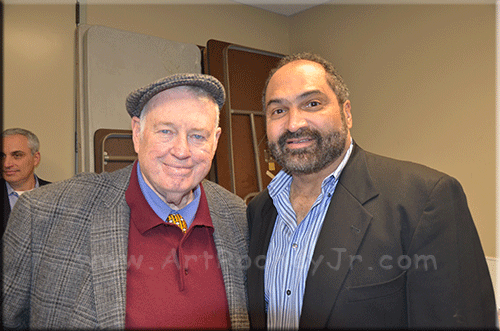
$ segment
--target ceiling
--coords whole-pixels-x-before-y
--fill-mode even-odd
[[[329,0],[298,0],[294,1],[286,0],[235,0],[232,1],[236,2],[259,8],[276,13],[286,16],[291,16],[298,13],[321,4],[331,1]]]

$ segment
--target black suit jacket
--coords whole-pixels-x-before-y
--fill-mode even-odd
[[[6,181],[2,178],[0,178],[0,185],[2,186],[3,190],[2,192],[3,196],[3,215],[2,226],[0,236],[0,239],[2,235],[3,236],[11,210],[8,194],[7,190]],[[39,178],[38,177],[39,185],[41,186],[52,183]]]
[[[300,324],[300,328],[360,328],[479,327],[494,328],[497,320],[493,289],[484,254],[461,185],[452,177],[421,165],[391,159],[366,152],[356,145],[341,175],[324,220],[307,277]],[[252,328],[266,328],[264,293],[264,260],[276,218],[277,212],[266,189],[251,201],[247,210],[251,236],[249,253],[252,263],[248,270],[250,320]]]

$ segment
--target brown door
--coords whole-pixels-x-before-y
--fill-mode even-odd
[[[205,52],[205,72],[214,76],[222,82],[227,92],[227,100],[220,117],[220,124],[222,131],[214,163],[213,179],[222,186],[248,201],[267,186],[278,169],[273,169],[273,163],[269,164],[266,156],[267,142],[265,132],[265,114],[262,108],[262,91],[270,71],[284,55],[214,40],[208,40]]]

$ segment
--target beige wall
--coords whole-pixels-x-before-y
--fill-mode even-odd
[[[71,177],[74,173],[75,120],[74,93],[74,16],[74,6],[52,5],[53,6],[4,5],[4,103],[3,108],[4,128],[21,127],[32,131],[40,138],[42,161],[36,173],[43,179],[54,181]]]
[[[292,52],[312,50],[332,61],[343,76],[351,92],[353,120],[353,137],[363,148],[380,154],[425,164],[456,177],[463,185],[486,255],[495,257],[495,103],[496,33],[494,5],[391,5],[368,6],[364,5],[322,5],[293,17],[290,31]]]
[[[159,37],[171,40],[204,46],[208,40],[213,39],[240,44],[245,46],[283,53],[288,53],[290,43],[289,39],[288,18],[283,16],[244,5],[151,5],[147,6],[137,5],[88,5],[87,10],[87,24],[105,26]]]
[[[212,6],[95,6],[87,6],[86,23],[100,25],[152,35],[172,40],[203,45],[211,38],[281,53],[309,50],[319,53],[336,64],[351,90],[354,122],[353,136],[362,147],[381,154],[422,163],[453,175],[463,184],[487,256],[495,256],[495,9],[492,5],[397,5],[393,6],[333,5],[319,6],[289,18],[242,5]],[[74,171],[74,5],[9,5],[4,7],[4,128],[18,126],[33,130],[41,139],[42,163],[37,172],[43,179],[60,180],[71,177]]]

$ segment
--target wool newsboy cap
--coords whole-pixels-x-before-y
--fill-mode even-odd
[[[152,98],[157,94],[168,89],[181,86],[196,86],[201,88],[210,94],[222,110],[225,100],[225,93],[223,85],[214,77],[210,75],[194,73],[183,73],[181,74],[174,74],[161,79],[146,86],[138,89],[129,94],[126,100],[126,107],[127,111],[131,117],[139,117],[143,108],[151,98]]]

